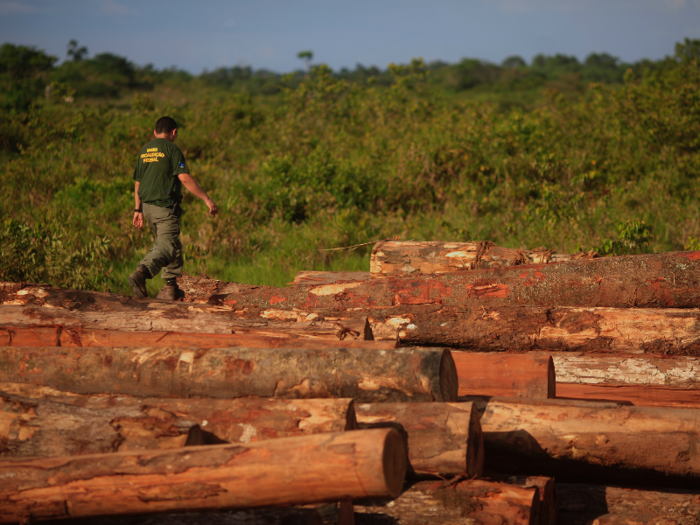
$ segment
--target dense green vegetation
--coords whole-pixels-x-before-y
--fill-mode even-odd
[[[623,66],[607,55],[592,55],[582,64],[568,56],[536,57],[530,65],[513,56],[500,66],[467,60],[454,64],[424,64],[419,60],[383,71],[364,68],[335,72],[322,65],[285,76],[242,68],[219,70],[194,77],[183,72],[140,68],[113,54],[91,58],[74,42],[72,59],[55,68],[55,60],[34,49],[6,44],[0,48],[2,198],[0,202],[0,280],[40,280],[67,286],[126,291],[124,279],[150,245],[150,234],[132,227],[133,184],[131,178],[137,152],[150,137],[155,119],[167,113],[180,123],[178,142],[195,176],[219,204],[221,216],[210,219],[203,204],[186,194],[183,224],[187,271],[235,281],[283,285],[300,269],[367,269],[370,245],[353,250],[328,250],[383,238],[454,240],[491,240],[510,247],[546,245],[564,251],[597,249],[604,253],[673,250],[700,246],[700,208],[696,199],[700,161],[700,42],[687,40],[666,60]]]

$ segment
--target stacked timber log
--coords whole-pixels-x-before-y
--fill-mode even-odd
[[[179,280],[186,297],[177,302],[57,289],[42,284],[0,283],[0,479],[13,481],[0,487],[0,522],[112,515],[115,524],[140,513],[159,513],[158,523],[178,525],[192,522],[414,524],[697,523],[700,435],[700,252],[690,252],[601,258],[595,253],[566,255],[545,249],[511,250],[488,243],[404,243],[389,241],[375,245],[368,272],[302,272],[290,287],[274,288],[187,277]],[[675,501],[689,512],[671,510]]]

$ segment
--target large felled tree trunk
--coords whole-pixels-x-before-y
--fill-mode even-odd
[[[374,279],[370,281],[284,288],[244,288],[227,295],[210,296],[209,300],[237,308],[251,307],[291,309],[319,308],[344,309],[412,305],[441,304],[446,306],[479,307],[524,305],[539,306],[631,307],[648,308],[687,308],[700,306],[700,252],[675,252],[667,253],[603,258],[562,263],[520,266],[470,271],[440,275],[425,275],[416,277]]]
[[[625,406],[613,403],[599,403],[553,400],[537,400],[493,398],[475,401],[484,412],[481,419],[485,448],[485,469],[499,472],[553,476],[563,480],[623,480],[639,484],[652,482],[695,483],[700,475],[700,452],[697,447],[700,424],[700,410]]]
[[[360,404],[356,406],[358,422],[361,428],[387,427],[395,427],[407,435],[409,469],[418,474],[433,474],[445,476],[466,475],[470,477],[481,476],[484,459],[482,438],[478,412],[472,403],[379,403],[377,404]]]
[[[96,518],[75,518],[55,520],[51,521],[51,525],[196,525],[329,525],[354,525],[354,514],[352,502],[346,501],[336,504],[322,504],[301,506],[271,507],[243,510],[219,511],[183,512],[159,514],[155,516],[151,514],[140,515],[114,516]]]
[[[51,301],[35,304],[31,300],[25,305],[0,305],[0,328],[4,328],[2,338],[8,338],[8,330],[15,328],[59,327],[77,333],[88,327],[92,330],[115,330],[131,332],[148,332],[152,331],[171,332],[229,334],[292,338],[305,338],[331,340],[372,340],[373,336],[366,317],[360,315],[343,319],[328,320],[320,318],[314,318],[307,321],[285,320],[270,320],[260,316],[253,318],[243,318],[228,308],[209,307],[204,305],[195,306],[169,301],[137,302],[123,305],[116,301],[100,301],[102,295],[95,292],[76,292],[84,301],[93,300],[95,304],[88,302],[80,307],[68,308],[53,306]],[[59,295],[65,292],[49,289]],[[35,287],[34,291],[46,291]]]
[[[690,308],[700,306],[700,252],[674,252],[666,253],[576,260],[564,263],[538,264],[404,278],[385,278],[368,281],[282,288],[262,287],[224,283],[197,293],[193,300],[239,309],[248,307],[286,309],[327,308],[341,310],[356,308],[441,304],[445,306],[484,307],[527,305],[536,306],[629,307],[648,308]],[[45,291],[41,292],[28,288],[18,290],[8,285],[5,292],[0,292],[0,301],[4,304],[51,304],[59,306],[79,303],[84,308],[80,293]],[[116,297],[112,300],[126,304],[149,304],[155,301]],[[174,309],[187,305],[160,301]]]
[[[432,482],[420,482],[413,486],[394,501],[367,505],[355,505],[357,525],[378,525],[387,523],[387,516],[393,518],[395,525],[411,525],[476,523],[482,525],[539,525],[539,499],[537,487],[524,488],[510,484],[478,480],[454,483]]]
[[[700,409],[700,390],[694,389],[683,389],[654,386],[589,384],[558,383],[557,398],[577,400],[603,401],[623,403],[636,406],[689,408]]]
[[[297,273],[292,284],[295,286],[306,285],[331,284],[341,282],[352,282],[370,280],[370,272],[344,272],[340,271],[336,272],[326,271],[301,271]]]
[[[518,476],[500,475],[489,473],[488,478],[492,481],[502,482],[526,488],[534,487],[538,488],[540,502],[539,511],[539,523],[542,525],[557,525],[558,505],[556,488],[554,478],[541,476]]]
[[[323,337],[312,337],[277,330],[273,335],[230,334],[218,334],[187,332],[153,331],[132,332],[117,330],[97,330],[84,325],[74,325],[66,326],[58,324],[50,326],[19,326],[3,325],[0,329],[0,346],[53,346],[86,347],[98,346],[137,347],[187,347],[210,348],[243,347],[254,348],[297,348],[316,349],[339,348],[362,348],[380,350],[389,350],[397,347],[397,341],[369,341],[361,338],[353,339],[353,334],[348,334],[343,338],[338,337],[338,332],[335,339]]]
[[[229,443],[249,443],[268,439],[357,429],[352,400],[346,399],[281,400],[277,399],[246,398],[231,400],[209,399],[140,399],[124,396],[104,396],[66,395],[52,400],[42,399],[42,392],[34,392],[34,397],[26,397],[32,385],[23,392],[25,396],[13,395],[4,391],[15,390],[15,385],[0,383],[0,457],[65,456],[135,450],[176,448],[186,445]]]
[[[626,386],[646,386],[667,387],[681,389],[700,389],[700,377],[697,372],[700,368],[700,357],[677,357],[646,355],[609,355],[577,353],[552,353],[558,382],[594,385],[600,384]]]
[[[612,486],[569,483],[557,483],[557,494],[560,510],[565,520],[570,515],[583,515],[591,519],[608,514],[627,514],[648,515],[667,518],[673,520],[682,525],[695,525],[700,515],[700,498],[697,491],[667,490],[662,489],[650,490],[631,489]]]
[[[563,398],[597,400],[620,401],[639,406],[671,406],[691,408],[700,408],[700,379],[696,371],[700,368],[700,359],[693,357],[676,357],[645,355],[611,355],[572,353],[552,354],[557,372],[557,396]]]
[[[489,241],[459,242],[415,241],[381,241],[374,245],[370,260],[370,273],[372,278],[410,276],[422,274],[442,274],[460,271],[530,264],[544,264],[554,262],[562,262],[580,259],[590,259],[599,256],[594,252],[573,254],[575,255],[559,254],[545,248],[539,248],[535,250],[512,249],[499,247]]]
[[[453,351],[452,355],[457,369],[460,396],[495,396],[537,398],[553,398],[556,394],[555,368],[552,359],[549,355],[537,353],[524,354],[482,353]]]
[[[619,353],[658,353],[668,355],[700,355],[700,309],[656,309],[507,306],[495,307],[448,307],[436,305],[429,306],[377,309],[367,310],[374,338],[378,340],[394,340],[398,337],[402,343],[429,346],[450,346],[477,352],[526,351],[541,351],[552,352],[571,351]]]
[[[364,402],[401,401],[456,401],[458,385],[455,366],[449,350],[410,348],[382,351],[355,348],[326,350],[221,348],[217,349],[133,348],[0,347],[0,381],[33,383],[71,392],[88,394],[107,393],[125,394],[141,397],[199,397],[234,398],[250,396],[292,398],[345,397]]]
[[[11,523],[33,519],[51,519],[116,514],[154,513],[181,510],[225,509],[326,502],[361,498],[394,497],[399,494],[405,476],[405,449],[401,436],[393,429],[368,430],[287,438],[247,444],[190,447],[166,451],[124,452],[63,458],[5,459],[0,461],[0,479],[6,480],[0,485],[0,523]]]

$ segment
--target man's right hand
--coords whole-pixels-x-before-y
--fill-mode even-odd
[[[205,203],[209,209],[209,214],[213,217],[215,217],[218,213],[218,207],[215,202],[211,199],[209,199],[205,201]]]
[[[143,227],[143,213],[141,212],[134,212],[134,215],[132,223],[135,227],[139,228],[139,229]]]

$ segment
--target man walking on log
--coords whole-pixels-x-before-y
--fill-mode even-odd
[[[154,277],[162,268],[166,284],[157,297],[174,301],[178,294],[177,282],[176,278],[182,274],[183,258],[180,238],[181,192],[182,185],[206,204],[212,217],[217,216],[218,208],[215,203],[191,176],[184,155],[174,141],[178,135],[177,124],[173,118],[165,116],[156,121],[153,139],[141,149],[134,173],[135,187],[135,205],[133,225],[138,228],[142,228],[145,220],[149,226],[155,239],[154,246],[139,263],[136,269],[127,279],[136,297],[147,297],[146,280]]]

